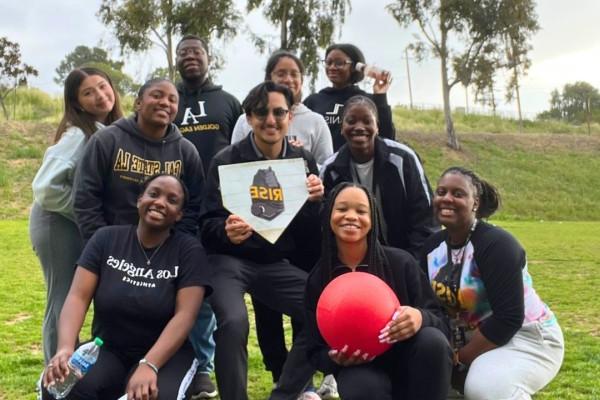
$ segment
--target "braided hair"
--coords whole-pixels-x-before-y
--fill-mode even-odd
[[[441,175],[440,179],[449,174],[459,174],[465,177],[474,189],[475,196],[479,201],[479,206],[477,207],[476,216],[478,218],[487,218],[494,214],[499,208],[501,204],[501,200],[500,195],[496,187],[480,177],[471,170],[458,166],[454,166],[445,170]]]
[[[336,197],[344,190],[351,187],[359,188],[364,191],[368,199],[371,224],[371,228],[367,235],[367,271],[387,282],[391,282],[388,270],[383,266],[387,265],[387,261],[377,235],[379,231],[379,225],[377,209],[377,205],[373,197],[365,186],[351,182],[342,182],[334,187],[327,197],[322,219],[321,264],[321,276],[322,284],[325,285],[333,279],[333,268],[335,267],[332,263],[333,259],[336,258],[338,251],[334,234],[330,223]]]

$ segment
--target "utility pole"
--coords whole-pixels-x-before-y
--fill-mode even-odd
[[[588,135],[591,135],[591,100],[590,96],[588,96],[587,101],[587,119]]]
[[[405,49],[405,54],[406,66],[408,83],[409,99],[410,103],[409,103],[411,111],[413,108],[413,100],[412,93],[411,80],[409,64],[408,50],[408,46]]]

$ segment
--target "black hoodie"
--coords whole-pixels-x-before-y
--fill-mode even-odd
[[[322,115],[326,120],[332,136],[334,151],[338,151],[341,146],[347,142],[341,134],[342,116],[343,106],[348,99],[356,95],[363,95],[372,99],[377,107],[378,119],[379,135],[384,138],[395,140],[395,128],[393,124],[391,109],[388,103],[386,94],[368,94],[356,85],[351,85],[340,89],[331,87],[327,87],[316,93],[310,95],[302,102],[313,111]]]
[[[77,223],[84,239],[89,239],[98,228],[108,225],[136,224],[138,220],[137,199],[140,193],[141,184],[147,177],[160,173],[168,173],[180,177],[189,191],[189,197],[182,220],[177,224],[177,229],[194,235],[197,230],[197,222],[201,204],[201,195],[204,184],[204,174],[201,160],[194,146],[183,138],[176,126],[172,123],[163,138],[159,140],[150,139],[142,134],[138,127],[135,117],[121,119],[95,133],[88,142],[76,173],[74,187],[74,209]]]
[[[192,142],[198,151],[203,161],[204,170],[207,171],[213,157],[219,151],[230,144],[232,132],[237,120],[242,113],[242,109],[238,100],[226,91],[222,90],[222,86],[214,85],[208,78],[199,88],[195,89],[190,88],[181,83],[176,86],[179,93],[179,106],[175,123],[184,137]]]

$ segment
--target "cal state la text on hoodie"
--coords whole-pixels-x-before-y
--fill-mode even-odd
[[[180,177],[189,191],[189,197],[182,220],[177,224],[177,229],[192,234],[196,234],[198,217],[200,210],[202,189],[204,185],[204,174],[201,160],[194,146],[188,141],[184,139],[176,126],[171,124],[163,138],[156,140],[144,136],[139,129],[135,117],[121,118],[113,124],[95,133],[88,142],[75,177],[74,190],[74,208],[76,220],[84,239],[88,240],[98,228],[108,225],[136,224],[138,220],[137,201],[143,181],[150,176],[160,173],[167,173]]]

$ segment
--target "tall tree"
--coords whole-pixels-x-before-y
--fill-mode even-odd
[[[498,47],[502,38],[509,32],[515,30],[515,25],[519,25],[519,29],[528,30],[524,21],[536,20],[532,8],[522,7],[527,12],[522,18],[516,19],[507,8],[514,7],[520,2],[534,4],[532,0],[398,0],[386,7],[401,26],[408,27],[414,22],[418,25],[424,40],[419,39],[418,47],[427,49],[440,59],[444,111],[448,144],[451,148],[460,149],[453,123],[450,102],[450,91],[457,83],[472,82],[478,66],[487,67],[501,65],[496,63],[482,62],[482,60],[490,60],[498,57]]]
[[[229,39],[235,36],[240,17],[233,4],[233,0],[213,0],[209,1],[202,0],[102,0],[98,14],[103,23],[112,28],[123,52],[136,52],[145,51],[156,45],[164,51],[169,73],[169,78],[173,80],[175,76],[174,53],[175,40],[178,35],[189,34],[196,34],[210,41],[214,39]]]
[[[86,46],[80,45],[75,48],[71,53],[67,54],[56,69],[56,76],[53,81],[62,86],[67,76],[74,68],[87,66],[88,67],[94,67],[102,70],[110,77],[117,90],[122,94],[134,94],[139,85],[135,83],[133,79],[122,70],[124,63],[123,61],[113,60],[109,58],[107,53],[104,49],[97,47],[90,48]]]
[[[21,53],[19,44],[11,41],[6,37],[0,37],[0,102],[5,118],[9,120],[9,114],[5,104],[5,100],[10,91],[14,89],[18,86],[27,85],[27,76],[37,76],[38,72],[35,68],[21,61]]]
[[[512,22],[506,26],[506,32],[502,37],[505,50],[505,60],[503,65],[510,73],[510,75],[506,89],[506,100],[509,102],[516,100],[519,120],[519,127],[522,132],[522,115],[520,91],[520,77],[526,75],[531,63],[528,54],[532,47],[530,43],[531,36],[540,29],[535,16],[535,4],[533,0],[504,0],[509,4],[501,9],[508,14],[501,19]]]
[[[343,25],[347,11],[351,6],[350,0],[247,0],[247,11],[249,12],[262,7],[264,15],[268,21],[279,28],[279,48],[298,52],[300,58],[305,65],[307,74],[310,78],[310,84],[313,89],[319,72],[319,60],[318,55],[319,49],[323,49],[330,45],[337,29]],[[262,38],[252,35],[256,46],[260,51],[264,52],[269,44]]]

